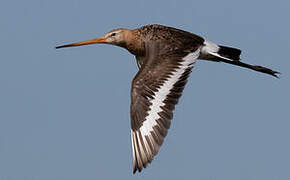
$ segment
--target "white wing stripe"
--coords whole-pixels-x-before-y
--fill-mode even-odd
[[[168,79],[154,94],[154,98],[148,100],[152,103],[149,109],[148,116],[146,116],[145,120],[140,128],[143,137],[146,135],[150,135],[150,131],[153,131],[153,126],[157,125],[157,124],[156,120],[160,118],[161,117],[157,114],[162,111],[161,107],[165,105],[163,101],[164,101],[175,83],[176,83],[185,71],[188,68],[193,66],[200,53],[200,48],[194,52],[190,53],[186,56],[183,59],[179,68],[174,72],[172,74]]]

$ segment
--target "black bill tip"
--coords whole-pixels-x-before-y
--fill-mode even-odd
[[[72,47],[74,45],[69,45],[71,44],[67,45],[56,46],[55,49],[65,48],[68,47]]]

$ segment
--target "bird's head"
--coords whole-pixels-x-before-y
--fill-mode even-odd
[[[58,46],[56,47],[57,49],[60,48],[69,47],[86,45],[93,44],[110,44],[119,46],[123,46],[126,42],[126,35],[131,31],[127,29],[115,29],[110,31],[103,36],[100,37],[96,39],[85,41],[83,41],[75,43]]]

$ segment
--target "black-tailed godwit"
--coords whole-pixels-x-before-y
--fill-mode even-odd
[[[139,70],[132,83],[130,112],[131,122],[131,134],[133,158],[133,172],[140,171],[148,165],[154,158],[163,142],[171,123],[174,108],[178,101],[187,82],[187,79],[197,59],[228,63],[247,68],[277,77],[278,72],[261,66],[256,66],[244,63],[240,61],[241,50],[235,48],[218,45],[192,33],[174,28],[161,25],[147,25],[140,28],[131,30],[122,28],[112,30],[100,38],[56,47],[60,48],[102,43],[115,45],[125,48],[135,56]]]

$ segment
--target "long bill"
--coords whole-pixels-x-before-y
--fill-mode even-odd
[[[95,39],[91,40],[78,42],[70,44],[63,45],[55,47],[56,49],[68,47],[79,46],[87,45],[91,44],[95,44],[106,43],[106,39],[103,37],[102,37]]]

